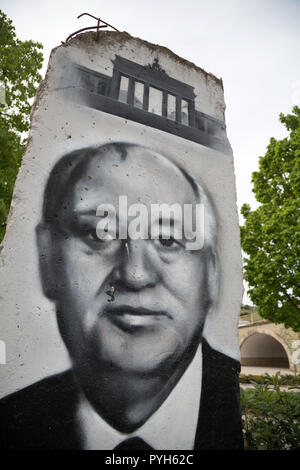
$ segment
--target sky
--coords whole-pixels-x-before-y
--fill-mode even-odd
[[[87,12],[111,24],[121,31],[126,31],[132,35],[167,48],[204,69],[223,79],[226,107],[227,134],[233,149],[236,180],[238,211],[243,203],[249,203],[253,209],[258,205],[252,192],[251,174],[258,169],[258,158],[265,153],[270,137],[282,138],[287,134],[279,120],[279,113],[290,113],[293,105],[300,105],[300,63],[298,50],[300,41],[300,0],[150,0],[106,0],[0,0],[0,8],[12,19],[18,37],[23,40],[30,39],[41,42],[44,46],[45,63],[41,72],[44,76],[51,49],[59,45],[71,33],[86,26],[93,26],[95,21],[87,17],[77,18],[82,12]],[[244,302],[251,303],[245,294]],[[240,214],[240,224],[244,220]]]

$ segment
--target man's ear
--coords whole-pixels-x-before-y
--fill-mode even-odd
[[[39,224],[36,228],[36,238],[38,251],[39,261],[39,269],[42,287],[45,295],[47,297],[51,300],[56,300],[55,276],[54,267],[55,260],[54,259],[54,252],[53,239],[50,226],[46,224]]]

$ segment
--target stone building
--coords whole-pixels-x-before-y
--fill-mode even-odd
[[[242,312],[241,319],[239,323],[239,337],[241,352],[241,362],[242,366],[270,367],[287,368],[294,372],[295,368],[292,357],[294,350],[294,343],[300,339],[300,333],[294,332],[291,328],[286,328],[281,324],[275,324],[261,318],[255,310],[247,310]]]

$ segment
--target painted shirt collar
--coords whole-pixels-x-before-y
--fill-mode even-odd
[[[198,419],[200,402],[202,375],[202,350],[200,344],[193,360],[178,383],[158,410],[139,428],[132,433],[128,434],[124,434],[119,432],[112,427],[97,414],[87,400],[83,396],[80,401],[77,412],[77,417],[83,441],[83,448],[89,450],[111,450],[128,438],[139,437],[155,449],[160,450],[192,450],[194,447],[194,443]]]

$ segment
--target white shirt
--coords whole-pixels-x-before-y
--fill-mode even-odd
[[[140,428],[129,434],[120,433],[103,420],[83,396],[80,401],[77,412],[77,417],[83,441],[83,448],[87,450],[111,450],[128,438],[139,437],[156,450],[192,450],[194,446],[195,435],[197,426],[200,403],[202,375],[202,350],[200,344],[193,360],[177,384],[163,403],[159,408]]]

